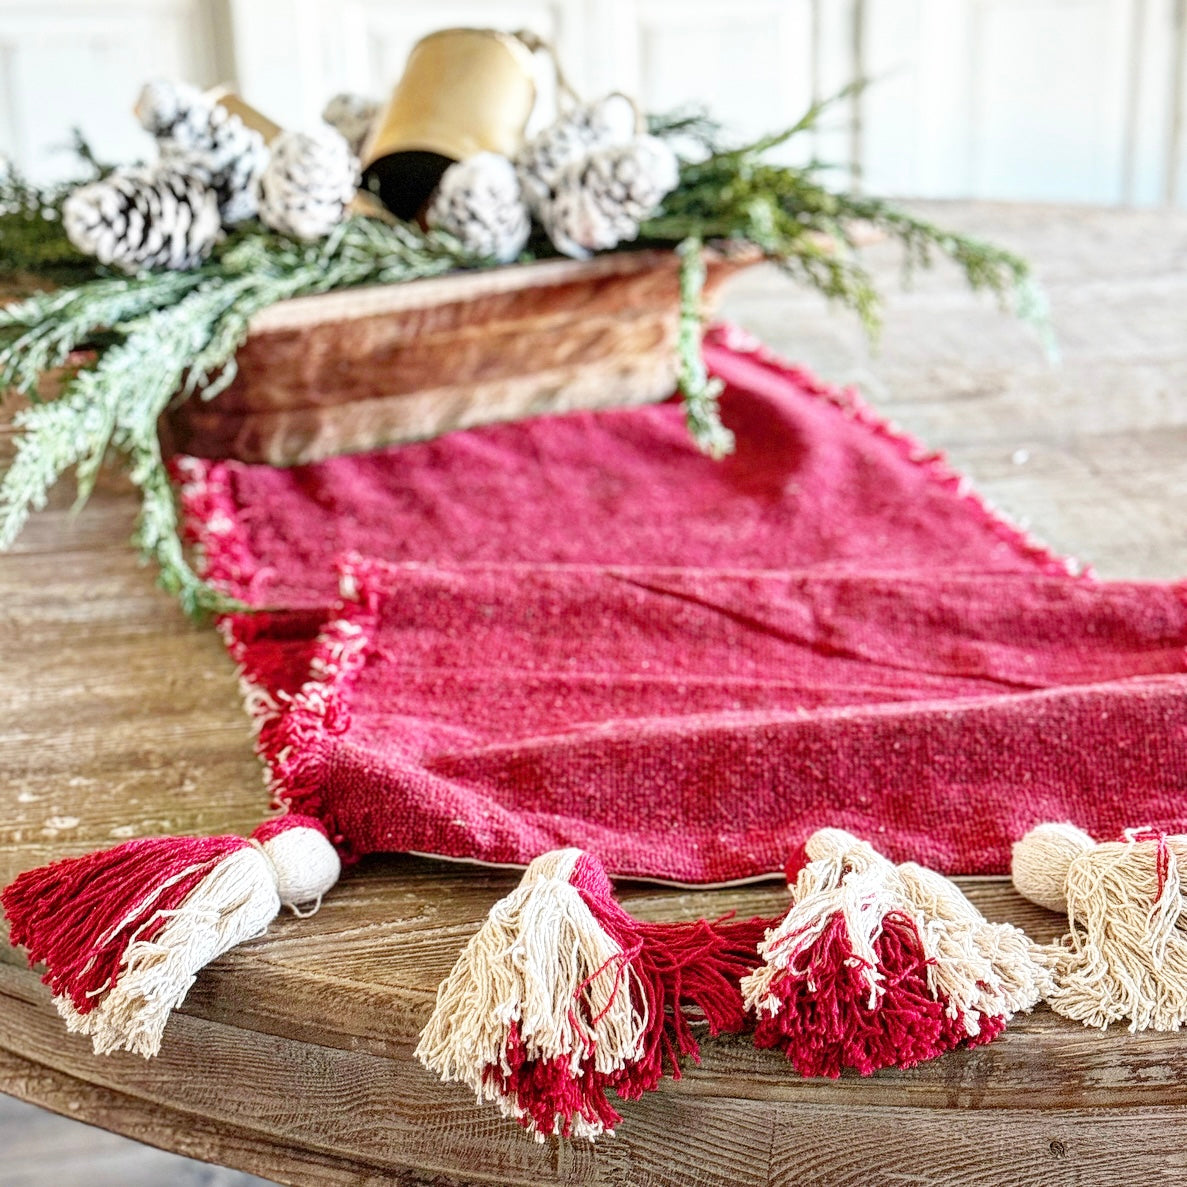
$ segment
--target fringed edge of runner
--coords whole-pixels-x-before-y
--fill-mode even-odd
[[[270,688],[253,678],[247,668],[248,643],[270,621],[269,610],[221,615],[216,625],[236,666],[241,694],[255,737],[255,750],[265,766],[264,778],[273,809],[315,817],[323,823],[343,860],[355,860],[354,850],[323,800],[324,772],[335,738],[350,727],[350,687],[365,664],[371,642],[376,600],[361,578],[366,566],[361,557],[350,556],[340,563],[340,601],[328,614],[313,643],[306,679],[295,693]],[[202,575],[233,596],[247,599],[268,571],[255,559],[240,528],[225,463],[181,455],[171,460],[171,472],[179,488],[186,540],[198,549]]]
[[[197,549],[197,569],[203,578],[230,596],[251,603],[254,586],[270,572],[253,554],[241,529],[225,463],[184,455],[175,455],[168,463],[169,473],[177,488],[182,518],[182,538]]]
[[[354,860],[353,848],[323,800],[325,770],[336,737],[346,732],[351,725],[350,694],[352,682],[365,665],[372,634],[364,614],[356,618],[350,613],[354,606],[348,603],[342,616],[329,620],[315,639],[308,678],[294,694],[281,690],[269,691],[242,675],[248,712],[253,714],[257,753],[267,766],[266,782],[274,807],[316,817],[326,825],[332,841],[345,861]],[[228,623],[226,629],[231,654],[239,660],[246,644],[234,631],[243,624]]]

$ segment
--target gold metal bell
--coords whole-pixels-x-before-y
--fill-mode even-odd
[[[489,29],[453,28],[432,33],[413,46],[403,75],[363,151],[364,186],[400,218],[411,219],[419,213],[449,164],[487,150],[511,157],[520,146],[536,95],[533,53],[516,35]]]

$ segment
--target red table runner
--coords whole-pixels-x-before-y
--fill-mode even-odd
[[[1187,820],[1187,600],[1183,586],[1098,582],[1070,575],[1065,564],[989,513],[942,460],[888,429],[851,393],[834,391],[725,330],[706,344],[708,365],[728,383],[721,407],[738,447],[723,463],[704,458],[688,442],[676,404],[547,418],[461,432],[428,442],[286,470],[178,459],[189,529],[205,549],[210,577],[267,611],[226,620],[279,800],[325,819],[344,853],[397,850],[520,865],[546,850],[574,844],[598,855],[612,873],[709,884],[772,874],[814,828],[835,824],[872,840],[889,856],[959,873],[1005,873],[1011,842],[1037,821],[1066,818],[1101,836],[1138,823],[1181,831]]]

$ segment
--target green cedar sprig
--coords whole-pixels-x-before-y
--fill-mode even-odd
[[[682,162],[680,184],[642,228],[642,235],[652,242],[679,242],[687,238],[741,240],[757,245],[769,259],[826,296],[852,309],[872,334],[880,325],[880,300],[871,276],[856,256],[855,226],[873,226],[902,245],[906,273],[931,266],[937,254],[952,258],[974,290],[989,291],[1005,303],[1013,299],[1021,315],[1036,315],[1030,267],[1021,257],[978,238],[946,230],[883,199],[829,190],[820,177],[823,167],[816,162],[801,167],[764,162],[763,154],[786,141],[783,137],[769,137],[741,149],[717,152],[702,160]]]
[[[104,272],[96,261],[79,252],[67,239],[61,220],[62,203],[75,186],[104,175],[110,168],[99,162],[85,138],[76,129],[73,134],[72,150],[82,166],[80,179],[72,182],[39,186],[32,183],[10,163],[0,158],[0,282],[12,289],[26,290],[50,282],[60,285],[80,283]]]
[[[930,267],[937,256],[946,256],[958,265],[971,289],[991,293],[1035,328],[1052,358],[1056,353],[1044,298],[1023,258],[976,237],[952,232],[880,198],[833,190],[822,179],[827,166],[815,160],[796,166],[772,163],[767,155],[817,127],[823,113],[864,87],[860,82],[812,106],[792,127],[739,147],[726,147],[719,124],[696,111],[650,118],[649,131],[691,149],[680,162],[680,183],[641,229],[641,239],[654,244],[678,244],[682,262],[678,369],[690,430],[704,449],[716,457],[732,448],[716,410],[716,393],[699,360],[700,294],[703,281],[703,242],[719,241],[750,243],[790,276],[855,313],[872,338],[881,327],[881,300],[873,279],[858,256],[858,228],[873,227],[901,245],[905,283],[917,270]]]
[[[67,378],[57,399],[34,403],[16,414],[16,454],[0,483],[0,549],[9,548],[31,511],[44,506],[50,488],[65,471],[77,467],[80,498],[85,498],[110,446],[131,460],[131,475],[143,498],[136,539],[143,558],[157,563],[161,582],[190,614],[228,610],[233,603],[199,579],[186,561],[179,542],[177,510],[156,437],[157,419],[180,390],[208,396],[228,384],[235,373],[235,355],[253,315],[286,298],[366,283],[394,283],[481,265],[446,236],[354,217],[323,243],[308,246],[254,229],[235,237],[211,262],[190,273],[162,273],[135,279],[100,279],[71,290],[34,296],[0,312],[0,379],[28,392],[47,366],[57,365],[92,335],[103,332],[109,341],[94,362]]]
[[[683,399],[686,421],[690,434],[699,447],[711,457],[720,458],[732,452],[734,447],[734,435],[721,423],[718,401],[723,385],[721,381],[708,375],[702,352],[703,315],[701,303],[706,273],[703,243],[695,236],[684,240],[677,248],[680,261],[679,284],[679,315],[676,344],[677,356],[677,380]]]

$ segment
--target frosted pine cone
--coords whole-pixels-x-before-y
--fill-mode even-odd
[[[154,269],[186,270],[199,266],[209,255],[221,232],[217,199],[213,191],[191,177],[166,169],[128,168],[76,189],[63,204],[63,226],[71,242],[81,251],[131,273]]]
[[[164,80],[153,80],[143,86],[134,107],[134,113],[141,124],[155,139],[167,136],[175,126],[192,120],[195,112],[202,112],[210,105],[199,89],[188,84]]]
[[[678,182],[677,159],[669,146],[653,136],[637,136],[630,144],[599,150],[565,168],[556,180],[553,197],[541,212],[541,219],[554,245],[563,253],[578,259],[638,238],[640,224],[649,217]]]
[[[223,224],[230,226],[256,215],[258,182],[268,160],[268,149],[260,132],[247,127],[241,119],[190,85],[156,80],[143,87],[135,109],[141,124],[156,137],[162,165],[203,182],[217,194]]]
[[[350,93],[341,93],[334,96],[327,104],[322,113],[322,119],[345,139],[355,157],[361,157],[362,149],[380,110],[380,102],[361,95]]]
[[[273,230],[304,240],[314,240],[326,236],[341,221],[356,192],[358,177],[358,164],[343,136],[327,126],[311,133],[284,132],[273,142],[271,160],[261,179],[259,212],[261,220]]]
[[[490,152],[483,152],[450,166],[443,175],[426,213],[427,225],[449,232],[477,257],[508,263],[516,258],[527,244],[531,222],[514,165],[506,157]]]
[[[615,93],[598,100],[578,105],[566,112],[522,147],[514,160],[530,207],[537,213],[548,203],[558,176],[565,167],[599,149],[628,144],[635,136],[637,115],[633,103],[624,95]]]

